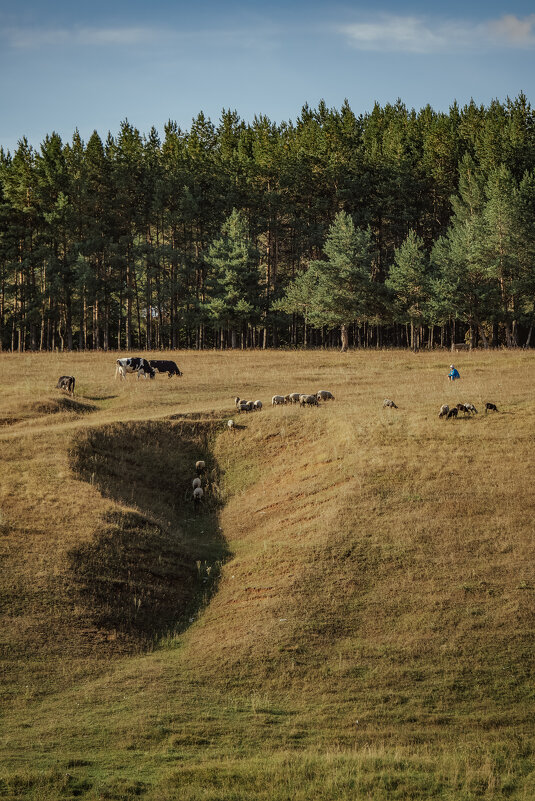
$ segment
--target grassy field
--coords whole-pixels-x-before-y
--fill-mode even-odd
[[[266,801],[437,799],[452,801],[535,798],[534,733],[535,454],[535,354],[523,351],[456,353],[461,381],[447,381],[450,353],[320,352],[179,352],[171,354],[185,374],[180,378],[114,380],[115,354],[1,354],[0,419],[0,580],[2,704],[0,726],[0,798],[37,800]],[[272,394],[330,389],[337,398],[316,408],[270,407]],[[448,421],[437,418],[441,403],[474,402],[480,414]],[[203,507],[195,514],[190,492],[196,459],[206,460]],[[263,400],[263,412],[237,416],[233,407],[234,396]],[[60,374],[77,376],[74,400],[54,388]],[[495,402],[500,412],[484,415],[483,402]],[[382,409],[385,397],[393,398],[400,409]],[[234,432],[227,430],[229,415],[239,424]]]

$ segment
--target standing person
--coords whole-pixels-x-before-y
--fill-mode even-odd
[[[454,366],[455,365],[450,365],[450,371],[448,375],[448,378],[452,381],[453,381],[460,378],[460,375],[458,371]]]

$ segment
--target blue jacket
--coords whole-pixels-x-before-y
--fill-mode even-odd
[[[454,380],[461,377],[460,376],[460,375],[456,368],[454,368],[450,371],[449,376],[450,379]]]

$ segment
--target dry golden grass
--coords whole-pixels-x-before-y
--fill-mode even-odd
[[[456,355],[461,381],[447,381],[450,353],[362,352],[301,352],[175,353],[184,378],[115,381],[114,354],[1,355],[4,379],[0,391],[2,577],[0,581],[5,687],[6,797],[170,798],[529,798],[533,797],[533,594],[535,590],[533,524],[534,356],[530,353],[476,352]],[[270,407],[271,394],[330,389],[337,399],[318,408]],[[195,458],[206,458],[210,485],[201,515],[194,515],[187,495]],[[468,419],[438,420],[441,403],[474,402],[480,413]],[[235,415],[234,395],[263,400],[261,414]],[[76,375],[75,403],[53,388],[59,374]],[[482,413],[487,399],[497,404],[499,414]],[[394,398],[400,409],[382,409],[384,397]],[[229,415],[240,425],[234,433],[225,428]]]

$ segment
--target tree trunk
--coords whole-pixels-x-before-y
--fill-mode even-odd
[[[347,352],[349,345],[349,341],[347,325],[342,323],[341,328],[341,352]]]

